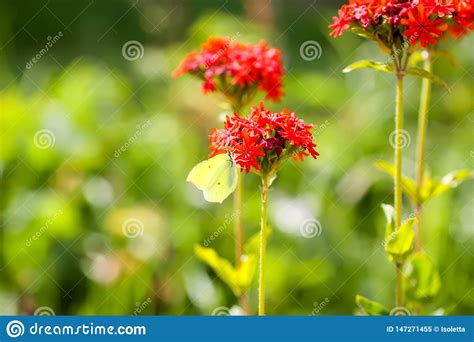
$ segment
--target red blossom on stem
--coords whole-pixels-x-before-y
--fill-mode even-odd
[[[333,23],[329,26],[332,30],[330,35],[334,37],[341,36],[346,30],[366,31],[365,36],[374,39],[391,48],[394,36],[409,37],[408,42],[412,45],[419,43],[424,47],[438,43],[444,32],[449,30],[453,36],[459,37],[474,29],[474,13],[473,0],[349,0],[349,3],[342,6],[337,17],[333,17]]]
[[[311,156],[316,159],[319,154],[315,149],[316,148],[311,131],[314,126],[305,124],[303,120],[297,118],[295,113],[287,110],[275,113],[265,109],[262,102],[259,107],[252,108],[250,116],[241,117],[235,113],[231,117],[227,117],[223,129],[213,129],[209,137],[211,153],[210,157],[223,153],[230,153],[235,163],[248,173],[252,168],[258,172],[267,172],[274,167],[283,158],[291,156],[303,160],[305,156]]]
[[[412,8],[408,11],[408,18],[402,20],[401,22],[406,28],[404,35],[408,37],[418,37],[423,48],[426,48],[427,43],[434,45],[437,41],[436,39],[440,37],[444,31],[448,30],[448,24],[445,23],[444,19],[440,18],[435,20],[430,20],[430,12],[425,9],[421,3],[418,7]]]
[[[256,89],[266,92],[265,98],[278,102],[283,93],[281,89],[283,85],[281,80],[284,73],[280,50],[268,46],[266,41],[262,40],[257,45],[251,44],[245,44],[227,37],[210,37],[201,47],[199,52],[194,51],[188,54],[177,69],[173,71],[172,76],[178,77],[188,73],[201,77],[204,81],[203,89],[205,93],[212,92],[218,90],[227,96],[236,98],[235,100],[241,102],[245,92],[253,93]]]

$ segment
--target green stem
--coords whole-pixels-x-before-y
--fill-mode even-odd
[[[395,215],[395,230],[398,230],[401,224],[402,212],[402,188],[401,184],[402,178],[402,162],[403,136],[403,74],[397,74],[397,90],[396,94],[395,133],[395,172],[394,193]],[[404,299],[403,298],[403,288],[402,267],[402,263],[396,263],[396,280],[397,284],[396,289],[396,306],[403,306]]]
[[[421,233],[422,225],[421,221],[422,211],[422,204],[420,196],[424,181],[425,165],[425,149],[426,137],[427,121],[428,109],[430,100],[432,83],[429,79],[423,77],[420,100],[419,115],[418,120],[417,143],[416,175],[417,191],[417,200],[415,208],[415,213],[417,220],[417,226],[415,240],[415,250],[420,251],[422,247],[421,240]],[[432,63],[430,54],[426,51],[428,54],[424,62],[424,69],[431,73],[432,71]]]
[[[258,303],[258,315],[261,316],[265,315],[265,269],[266,247],[266,241],[267,219],[267,201],[269,186],[269,182],[267,177],[263,176],[262,178],[261,201],[261,218],[260,241],[259,271]]]

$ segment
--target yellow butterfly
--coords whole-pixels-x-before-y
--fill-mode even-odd
[[[231,156],[226,154],[220,154],[201,162],[194,167],[190,172],[187,178],[188,181],[195,185],[198,189],[203,191],[204,197],[206,201],[211,202],[221,203],[236,189],[237,183],[237,168]]]

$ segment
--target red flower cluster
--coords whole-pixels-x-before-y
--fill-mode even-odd
[[[297,118],[295,113],[287,110],[277,113],[273,113],[269,110],[265,110],[263,103],[258,107],[254,107],[248,117],[241,117],[235,113],[232,117],[227,117],[223,129],[213,129],[209,138],[211,143],[210,147],[212,151],[210,157],[223,153],[230,153],[235,163],[248,173],[252,167],[261,172],[267,172],[273,169],[282,158],[290,156],[303,160],[305,156],[311,156],[316,159],[319,154],[315,149],[316,145],[313,141],[311,130],[314,126],[305,124],[303,120]]]
[[[454,12],[454,20],[450,26],[450,33],[454,38],[458,38],[468,33],[469,30],[474,30],[474,0],[453,0]]]
[[[173,76],[177,77],[187,73],[198,75],[204,79],[203,89],[205,93],[218,90],[227,95],[235,96],[242,93],[242,89],[250,91],[257,88],[266,92],[266,98],[277,102],[283,94],[281,79],[284,73],[281,58],[281,50],[269,47],[263,39],[258,45],[245,44],[227,37],[210,37],[201,47],[201,51],[189,53],[179,67],[173,72]]]
[[[409,42],[413,45],[419,42],[423,48],[430,44],[435,44],[445,31],[449,30],[457,36],[473,28],[473,22],[474,18],[472,0],[349,0],[349,4],[344,4],[338,12],[338,16],[333,18],[333,24],[328,26],[334,30],[330,34],[335,37],[341,36],[346,30],[353,29],[360,32],[361,28],[369,36],[376,40],[380,40],[380,35],[385,34],[391,36],[398,33],[406,37],[410,37]]]

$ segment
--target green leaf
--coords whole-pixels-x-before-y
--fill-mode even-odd
[[[236,270],[229,261],[220,257],[214,249],[202,247],[203,246],[195,245],[195,253],[199,259],[200,259],[210,267],[211,267],[221,280],[228,285],[236,296],[238,296],[245,292],[250,287],[256,270],[257,262],[256,254],[244,255],[239,266]]]
[[[195,247],[195,253],[199,259],[200,259],[210,267],[211,267],[221,280],[229,286],[236,296],[238,296],[242,293],[242,289],[240,288],[237,280],[237,276],[236,272],[234,268],[229,261],[225,259],[220,257],[215,250],[211,248],[207,248],[197,245]]]
[[[415,204],[417,203],[417,188],[416,184],[414,180],[406,176],[402,176],[402,189],[409,198],[412,203]],[[375,164],[376,167],[381,170],[385,172],[393,177],[395,176],[395,167],[389,163],[384,161],[377,161]]]
[[[248,240],[244,247],[244,249],[245,253],[250,254],[254,254],[258,255],[259,253],[260,239],[260,233],[254,233]],[[272,229],[268,226],[267,226],[265,231],[266,237],[267,240],[272,233]]]
[[[368,299],[368,298],[364,297],[360,295],[356,295],[356,296],[355,300],[357,305],[367,314],[371,316],[374,316],[389,315],[389,311],[386,307],[379,303]]]
[[[393,73],[393,68],[390,64],[378,62],[367,60],[362,60],[353,63],[343,69],[343,73],[348,73],[354,70],[362,68],[370,68],[374,69],[388,73]]]
[[[244,255],[239,266],[236,271],[236,275],[238,284],[240,288],[244,291],[250,287],[257,267],[257,256],[253,254],[248,255]]]
[[[459,62],[455,56],[449,52],[447,51],[442,50],[430,51],[428,55],[427,51],[423,50],[418,50],[414,52],[413,52],[410,57],[409,64],[410,67],[414,67],[424,61],[428,58],[428,56],[431,56],[431,58],[435,57],[439,57],[444,59],[451,63],[454,67],[459,66]]]
[[[363,29],[359,26],[351,26],[350,31],[351,32],[361,37],[371,40],[375,40],[374,34],[369,32],[369,31]]]
[[[403,261],[411,250],[415,234],[413,228],[416,223],[416,219],[414,217],[403,222],[398,229],[395,229],[393,221],[394,213],[393,207],[388,205],[382,205],[387,218],[387,224],[384,243],[385,249],[389,256],[389,260],[399,263]]]
[[[442,86],[449,92],[449,88],[447,84],[441,78],[437,76],[432,73],[420,68],[414,67],[410,67],[412,68],[408,68],[405,72],[406,74],[422,78],[425,78],[430,80],[437,84],[441,85]]]
[[[422,252],[416,252],[408,258],[403,270],[405,281],[405,287],[407,294],[407,296],[413,299],[421,301],[427,301],[435,297],[439,293],[441,286],[441,280],[437,268],[427,255]]]
[[[426,177],[421,193],[421,197],[423,202],[430,200],[446,192],[451,189],[455,188],[465,181],[473,178],[473,174],[470,170],[462,169],[451,172],[443,177],[440,181],[436,181]]]
[[[386,225],[385,236],[384,247],[386,243],[392,236],[394,231],[393,220],[393,219],[395,215],[395,210],[393,206],[386,204],[382,204],[382,208],[386,217],[387,224]]]

